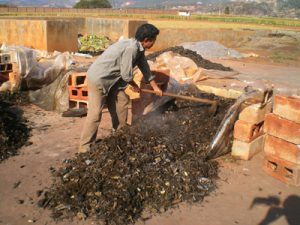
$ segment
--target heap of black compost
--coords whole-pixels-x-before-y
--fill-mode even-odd
[[[109,137],[103,140],[96,145],[92,152],[78,155],[73,159],[65,160],[65,166],[54,173],[56,177],[54,185],[47,191],[39,202],[39,206],[52,208],[54,218],[59,219],[76,217],[83,218],[96,216],[98,220],[110,225],[118,225],[133,224],[139,219],[146,219],[153,214],[165,211],[181,202],[199,202],[214,188],[218,170],[218,163],[214,161],[207,161],[208,146],[232,101],[219,99],[218,113],[214,116],[209,112],[209,106],[194,102],[178,101],[176,106],[169,104],[173,111],[167,110],[163,114],[154,113],[138,120],[131,127],[126,127]],[[212,99],[217,99],[217,97],[201,93],[192,95],[202,97],[208,97]]]
[[[1,93],[0,96],[0,162],[12,156],[17,155],[20,147],[27,143],[29,137],[30,131],[26,124],[26,120],[23,117],[22,112],[18,106],[22,101],[22,98],[20,94]]]
[[[211,62],[211,61],[205,59],[194,51],[187,49],[185,49],[181,46],[174,46],[176,47],[171,47],[148,55],[147,58],[149,60],[153,60],[164,52],[171,51],[180,55],[191,59],[196,63],[198,67],[201,67],[205,69],[211,69],[225,71],[229,71],[233,70],[229,67],[226,67],[221,64]]]

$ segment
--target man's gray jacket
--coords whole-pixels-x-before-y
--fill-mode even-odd
[[[110,46],[103,54],[99,56],[96,60],[91,66],[87,72],[87,76],[88,80],[94,84],[98,88],[103,90],[103,94],[107,95],[111,87],[115,84],[120,80],[121,81],[120,88],[125,88],[128,82],[131,82],[133,79],[133,68],[137,65],[143,74],[145,82],[148,82],[155,78],[152,75],[144,53],[145,51],[143,47],[140,42],[135,39],[130,39],[126,40],[122,40]]]

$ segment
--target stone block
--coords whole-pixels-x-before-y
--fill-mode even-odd
[[[280,117],[272,113],[266,115],[265,120],[264,130],[267,134],[280,138],[297,145],[300,145],[300,124],[291,121]]]
[[[271,112],[272,106],[272,104],[273,103],[269,102],[262,108],[261,109],[261,104],[254,104],[247,107],[243,109],[239,115],[239,120],[240,120],[253,124],[258,124],[265,120],[264,119],[264,118],[266,114]]]
[[[266,155],[264,161],[263,168],[265,172],[276,179],[277,179],[287,184],[295,185],[296,186],[300,186],[300,165],[298,164],[292,163],[288,161],[279,158],[271,155]]]
[[[264,150],[266,154],[271,155],[296,164],[300,164],[300,145],[297,145],[282,139],[269,135],[268,136],[267,134],[265,143]]]
[[[247,160],[251,159],[253,156],[263,150],[264,142],[264,135],[262,135],[249,143],[245,142],[235,139],[233,143],[231,155],[235,157],[240,159]]]
[[[241,120],[237,120],[234,127],[234,138],[241,141],[246,142],[248,143],[252,141],[263,134],[263,122],[259,124],[252,124]]]
[[[294,97],[288,96],[290,97],[276,95],[278,96],[275,96],[274,106],[273,113],[281,117],[286,119],[297,123],[300,124],[300,98]]]

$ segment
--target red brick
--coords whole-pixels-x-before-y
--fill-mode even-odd
[[[269,155],[265,155],[264,163],[263,168],[265,172],[276,179],[277,179],[287,184],[295,185],[296,186],[300,186],[300,165],[284,160],[274,156]]]
[[[274,108],[273,113],[281,117],[286,119],[297,123],[300,124],[300,98],[292,97],[291,96],[289,97],[281,96],[277,95],[276,97],[275,95]]]
[[[265,153],[269,155],[273,155],[274,156],[293,163],[300,164],[300,145],[297,145],[282,139],[269,135],[267,135],[264,148]]]
[[[249,160],[250,159],[256,154],[263,150],[264,142],[264,135],[263,135],[252,141],[253,142],[248,143],[235,139],[233,142],[232,150],[231,155],[237,158],[245,160]]]
[[[257,125],[253,124],[241,120],[237,120],[234,127],[234,138],[248,143],[252,141],[258,137],[263,134],[263,123],[261,123]]]
[[[280,138],[292,143],[299,145],[300,143],[300,124],[291,121],[280,117],[272,113],[266,115],[265,120],[264,131],[269,134],[276,137]]]
[[[69,108],[86,108],[88,107],[88,103],[87,101],[77,100],[69,100]]]
[[[261,109],[261,104],[254,104],[247,107],[242,110],[239,115],[239,120],[240,120],[253,124],[258,124],[264,121],[264,118],[266,114],[271,112],[272,105],[271,102],[267,104],[262,108]]]
[[[88,99],[88,92],[86,87],[77,88],[75,87],[69,86],[68,89],[69,95],[69,99],[72,100],[80,100],[87,101]]]
[[[86,73],[87,72],[75,72],[69,76],[68,85],[74,87],[85,87],[87,86]]]

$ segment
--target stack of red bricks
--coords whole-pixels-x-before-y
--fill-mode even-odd
[[[300,98],[280,96],[275,96],[273,113],[268,114],[265,119],[265,127],[264,129],[267,134],[264,148],[265,154],[264,165],[264,169],[269,175],[286,183],[298,186],[300,186]]]
[[[87,108],[88,98],[87,82],[86,77],[86,72],[72,72],[74,73],[70,74],[68,81],[68,85],[69,101],[70,108]]]
[[[9,81],[9,75],[13,70],[13,66],[11,62],[11,58],[10,54],[6,53],[0,53],[0,84],[5,82],[8,81]]]
[[[263,130],[265,115],[270,112],[272,106],[270,101],[269,103],[263,106],[260,104],[253,104],[243,109],[240,114],[239,118],[235,124],[234,129],[234,139],[232,148],[232,152],[231,154],[235,157],[240,159],[247,160],[251,159],[254,155],[263,150],[264,142],[264,138],[265,138]]]

